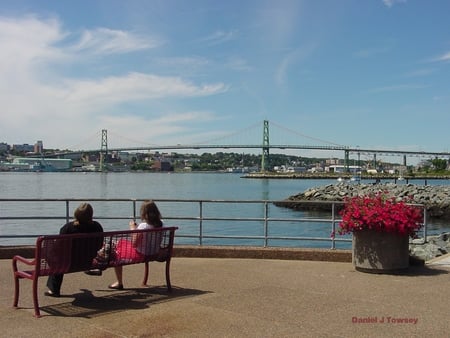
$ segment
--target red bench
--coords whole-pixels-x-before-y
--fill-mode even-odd
[[[20,279],[28,279],[32,281],[32,294],[36,318],[40,316],[38,297],[38,281],[39,277],[55,274],[64,274],[84,271],[92,269],[99,269],[103,270],[111,267],[142,263],[145,264],[144,276],[142,284],[144,287],[147,283],[149,271],[149,261],[166,262],[165,270],[167,289],[171,292],[170,273],[170,263],[172,255],[176,227],[163,227],[154,229],[117,231],[98,233],[86,233],[63,235],[51,235],[41,236],[37,238],[34,258],[28,259],[17,255],[13,257],[12,262],[15,287],[13,307],[17,308],[19,299]],[[146,254],[132,260],[119,260],[115,252],[115,245],[122,240],[132,241],[139,235],[140,247],[145,249]]]

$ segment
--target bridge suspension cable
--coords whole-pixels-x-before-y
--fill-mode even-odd
[[[87,144],[91,145],[95,140],[95,143],[97,143],[100,135],[101,135],[101,131],[98,131],[96,132],[81,142],[75,145],[68,147],[67,148],[67,149],[74,150],[78,150],[82,149],[82,145],[87,145]]]
[[[133,144],[140,144],[146,146],[159,146],[156,144],[152,144],[147,142],[141,141],[135,139],[129,138],[131,137],[124,136],[113,131],[107,131],[112,135],[129,142]]]
[[[194,143],[195,144],[210,144],[215,143],[219,141],[223,141],[224,139],[228,139],[233,137],[237,135],[247,135],[250,130],[255,130],[256,126],[258,128],[262,127],[260,122],[257,123],[252,125],[234,132],[211,139],[205,141]],[[259,133],[261,129],[258,129]]]
[[[329,141],[325,140],[315,137],[309,136],[307,135],[293,130],[282,126],[275,123],[271,121],[271,125],[273,125],[285,131],[287,131],[291,133],[311,140],[316,141],[330,145],[341,147],[345,147],[343,145],[339,144]]]

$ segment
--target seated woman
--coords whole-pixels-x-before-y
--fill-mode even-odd
[[[136,261],[143,260],[146,255],[156,253],[159,248],[160,240],[154,240],[154,243],[150,244],[148,242],[150,236],[144,236],[141,234],[133,234],[131,241],[123,239],[118,241],[116,245],[116,260],[120,262],[127,261]],[[141,205],[140,216],[142,221],[138,226],[134,220],[129,222],[130,230],[140,230],[163,227],[163,224],[160,212],[153,200],[147,200]],[[115,272],[117,280],[116,282],[107,286],[111,289],[123,290],[123,266],[115,266]]]

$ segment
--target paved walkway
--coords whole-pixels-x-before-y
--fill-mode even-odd
[[[405,275],[385,275],[369,274],[355,271],[350,263],[288,260],[211,258],[189,258],[175,257],[172,262],[173,294],[166,294],[164,277],[164,264],[151,263],[150,287],[139,287],[143,272],[143,265],[124,267],[126,290],[113,292],[106,287],[113,279],[113,269],[106,270],[102,277],[88,276],[82,273],[65,275],[61,298],[49,298],[42,295],[45,290],[45,277],[40,281],[39,292],[43,317],[39,319],[33,317],[30,280],[21,281],[20,309],[12,309],[13,284],[10,259],[0,259],[0,337],[217,337],[450,337],[448,293],[450,282],[450,255],[423,267],[413,267]]]

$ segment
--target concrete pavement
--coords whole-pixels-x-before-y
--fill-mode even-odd
[[[124,266],[125,291],[111,291],[106,286],[114,280],[114,270],[108,269],[101,277],[89,276],[82,273],[65,275],[61,298],[49,298],[44,296],[46,278],[40,278],[39,290],[42,318],[34,319],[31,295],[31,281],[21,280],[21,295],[18,309],[12,309],[13,280],[10,259],[0,259],[0,337],[231,337],[424,337],[448,337],[449,306],[447,298],[450,282],[450,255],[420,267],[411,267],[407,274],[397,275],[369,274],[355,271],[350,262],[267,259],[174,257],[172,261],[171,271],[173,294],[168,294],[165,288],[164,264],[151,263],[150,287],[140,287],[144,265]]]

